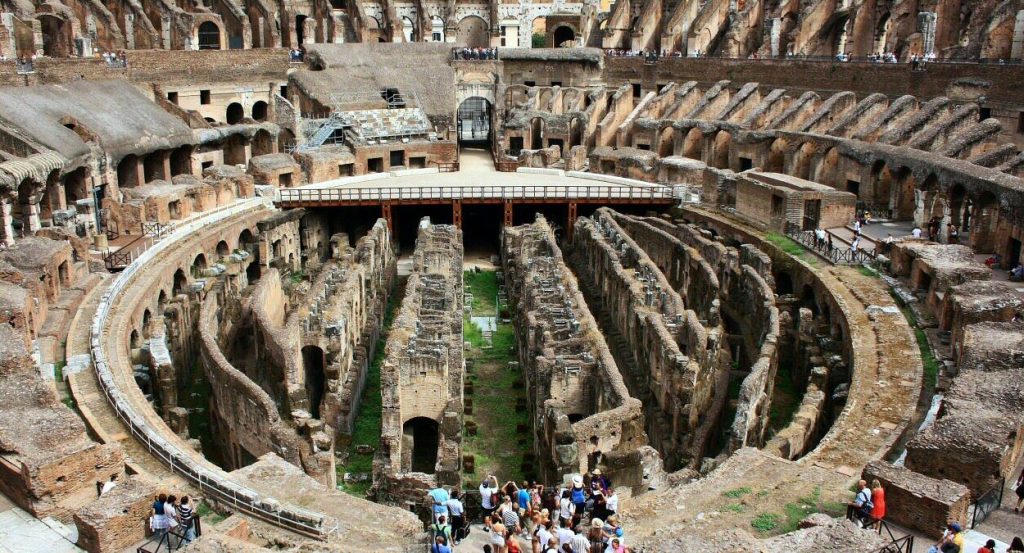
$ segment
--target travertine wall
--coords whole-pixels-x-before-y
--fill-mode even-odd
[[[573,238],[573,263],[612,317],[612,323],[630,346],[623,375],[632,395],[645,403],[646,430],[652,445],[662,453],[667,468],[694,467],[700,463],[724,402],[727,383],[728,355],[721,352],[723,338],[721,329],[705,327],[693,309],[688,309],[663,274],[637,243],[616,222],[612,212],[602,208],[591,218],[578,218]]]
[[[129,549],[143,540],[147,536],[148,526],[148,518],[152,511],[153,499],[158,492],[156,486],[137,476],[122,478],[113,488],[97,500],[74,514],[74,522],[78,532],[78,545],[90,553],[104,553]]]
[[[462,277],[463,247],[461,230],[449,225],[432,225],[428,217],[420,221],[413,259],[413,271],[406,284],[405,296],[386,344],[386,356],[381,368],[382,408],[381,444],[374,461],[374,485],[379,499],[386,501],[418,500],[417,491],[441,485],[455,485],[461,482],[464,361],[463,354],[463,286]],[[438,446],[435,464],[431,472],[412,472],[414,435],[407,432],[406,424],[418,418],[426,419],[437,425]]]
[[[631,397],[607,344],[584,300],[575,277],[565,264],[550,225],[541,217],[531,225],[505,228],[502,234],[502,257],[509,297],[516,312],[515,321],[518,339],[518,357],[526,379],[529,399],[529,412],[533,427],[533,448],[539,458],[542,481],[559,482],[565,474],[590,472],[600,467],[618,482],[617,472],[601,461],[605,456],[620,457],[629,455],[647,443],[642,405],[638,399]]]

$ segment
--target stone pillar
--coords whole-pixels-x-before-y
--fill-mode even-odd
[[[918,26],[920,30],[923,38],[922,45],[922,54],[928,54],[934,52],[935,47],[936,29],[936,22],[937,16],[935,12],[920,12],[918,15]]]
[[[11,246],[14,242],[14,232],[12,222],[12,206],[10,200],[4,199],[0,201],[0,244]]]
[[[33,234],[41,228],[39,211],[40,207],[38,201],[36,201],[26,206],[22,206],[24,211],[23,216],[23,232],[25,236]]]
[[[1011,58],[1018,59],[1024,58],[1024,10],[1021,10],[1016,13],[1015,23],[1011,47]]]
[[[40,56],[44,55],[44,44],[43,35],[41,27],[41,22],[37,19],[33,19],[31,23],[33,35],[33,48],[36,54]]]
[[[171,159],[170,151],[164,150],[166,151],[161,151],[155,154],[161,156],[162,166],[162,174],[164,179],[170,182],[172,174],[171,167]]]
[[[133,28],[134,26],[134,16],[131,12],[125,15],[125,31],[124,33],[126,41],[126,49],[135,49],[135,41]]]

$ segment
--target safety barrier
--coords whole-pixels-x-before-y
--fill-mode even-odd
[[[125,398],[115,381],[104,348],[104,328],[112,307],[119,302],[119,297],[137,278],[142,267],[180,240],[203,228],[246,213],[253,212],[265,206],[262,198],[255,198],[212,210],[190,221],[181,223],[167,239],[158,241],[140,255],[117,276],[102,297],[91,327],[91,348],[94,367],[101,389],[117,415],[130,431],[131,435],[155,457],[159,459],[173,471],[197,486],[201,492],[213,497],[240,511],[274,525],[308,537],[323,540],[336,531],[337,527],[325,528],[325,515],[297,507],[282,505],[272,498],[262,496],[256,491],[230,481],[224,473],[192,462],[188,454],[162,436],[160,430],[151,426]]]
[[[298,203],[347,203],[424,200],[621,200],[675,200],[673,188],[660,186],[584,185],[524,185],[520,186],[479,186],[383,187],[314,189],[302,188],[280,190],[276,201],[281,204]]]

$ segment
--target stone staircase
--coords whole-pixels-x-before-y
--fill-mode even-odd
[[[400,108],[396,109],[380,109],[349,112],[353,121],[353,127],[362,138],[372,140],[428,134],[431,130],[431,125],[424,111],[420,108]]]

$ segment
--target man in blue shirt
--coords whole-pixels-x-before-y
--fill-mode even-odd
[[[529,485],[527,481],[523,481],[521,486],[517,494],[517,500],[518,508],[528,511],[530,510],[530,504],[531,500],[529,490]]]
[[[428,494],[432,504],[433,517],[433,521],[437,522],[439,517],[447,515],[448,513],[447,503],[450,498],[448,493],[442,486],[429,491]]]

